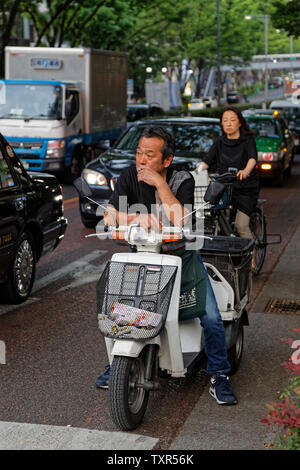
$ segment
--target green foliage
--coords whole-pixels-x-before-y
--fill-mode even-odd
[[[161,68],[165,66],[179,74],[182,60],[187,59],[190,67],[203,69],[216,64],[217,50],[217,20],[216,1],[196,0],[102,0],[0,0],[1,9],[0,22],[2,33],[2,53],[13,32],[14,21],[18,12],[30,18],[33,23],[37,37],[35,46],[60,46],[66,43],[72,47],[83,46],[127,52],[129,57],[129,76],[134,79],[136,88],[142,90],[146,78],[154,78],[161,72]],[[221,64],[236,66],[249,63],[253,54],[264,54],[264,27],[259,17],[248,21],[244,18],[246,14],[255,15],[271,14],[274,25],[269,24],[269,53],[289,52],[289,38],[286,32],[277,33],[274,27],[286,28],[290,35],[289,25],[300,28],[299,11],[294,9],[297,0],[284,1],[272,0],[220,0],[221,39],[220,44]],[[146,76],[146,66],[151,66],[153,74]],[[288,4],[289,8],[284,10],[284,16],[279,7]],[[294,40],[295,50],[300,47],[300,41]],[[297,31],[293,29],[293,33],[296,37]]]
[[[300,36],[300,15],[299,0],[289,0],[281,1],[277,0],[273,2],[275,10],[272,16],[272,20],[276,28],[283,28],[290,36],[294,36],[296,38]]]
[[[273,402],[266,406],[269,410],[267,415],[261,422],[265,423],[269,426],[277,430],[277,438],[274,444],[277,449],[286,450],[300,450],[300,365],[299,361],[300,357],[298,350],[291,357],[288,362],[282,364],[288,371],[292,372],[293,376],[289,378],[288,386],[284,390],[279,396],[279,402]],[[289,338],[281,339],[289,344],[293,344],[293,339]],[[295,329],[298,333],[300,329]]]

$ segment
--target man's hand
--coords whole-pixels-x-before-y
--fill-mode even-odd
[[[140,166],[137,170],[138,182],[144,182],[148,184],[157,188],[158,188],[158,186],[165,182],[165,181],[161,175],[157,172],[150,168],[146,166]]]
[[[147,231],[148,231],[152,229],[157,232],[161,231],[162,226],[161,224],[155,215],[151,213],[152,214],[137,214],[136,217],[131,220],[132,225],[133,224],[137,224],[142,227]]]

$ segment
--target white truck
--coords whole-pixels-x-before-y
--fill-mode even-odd
[[[182,104],[179,85],[178,81],[171,81],[167,80],[163,82],[152,82],[151,80],[147,80],[145,85],[145,89],[146,99],[147,104],[157,104],[165,111],[172,109],[180,109]]]
[[[63,172],[72,180],[78,176],[87,161],[94,158],[96,149],[104,140],[115,141],[126,127],[127,75],[127,54],[83,48],[5,47],[5,80],[0,82],[0,131],[7,139],[26,168],[35,171],[43,171],[59,173]]]

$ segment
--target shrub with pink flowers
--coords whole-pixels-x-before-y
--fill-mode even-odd
[[[280,393],[278,402],[273,402],[267,405],[268,413],[264,419],[260,421],[277,430],[277,437],[273,447],[284,450],[300,450],[300,340],[295,340],[291,338],[283,338],[281,339],[295,349],[288,361],[282,364],[291,374],[288,385],[282,393]],[[297,332],[300,332],[300,329],[293,329]]]

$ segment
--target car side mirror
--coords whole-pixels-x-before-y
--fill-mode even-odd
[[[73,183],[74,186],[77,191],[81,196],[88,197],[92,196],[92,192],[88,184],[84,178],[82,177],[78,177]]]
[[[267,135],[268,135],[266,130],[260,130],[259,132],[259,136],[262,137],[267,137]]]
[[[70,118],[72,114],[72,105],[71,101],[66,101],[65,106],[65,112],[66,118]]]

